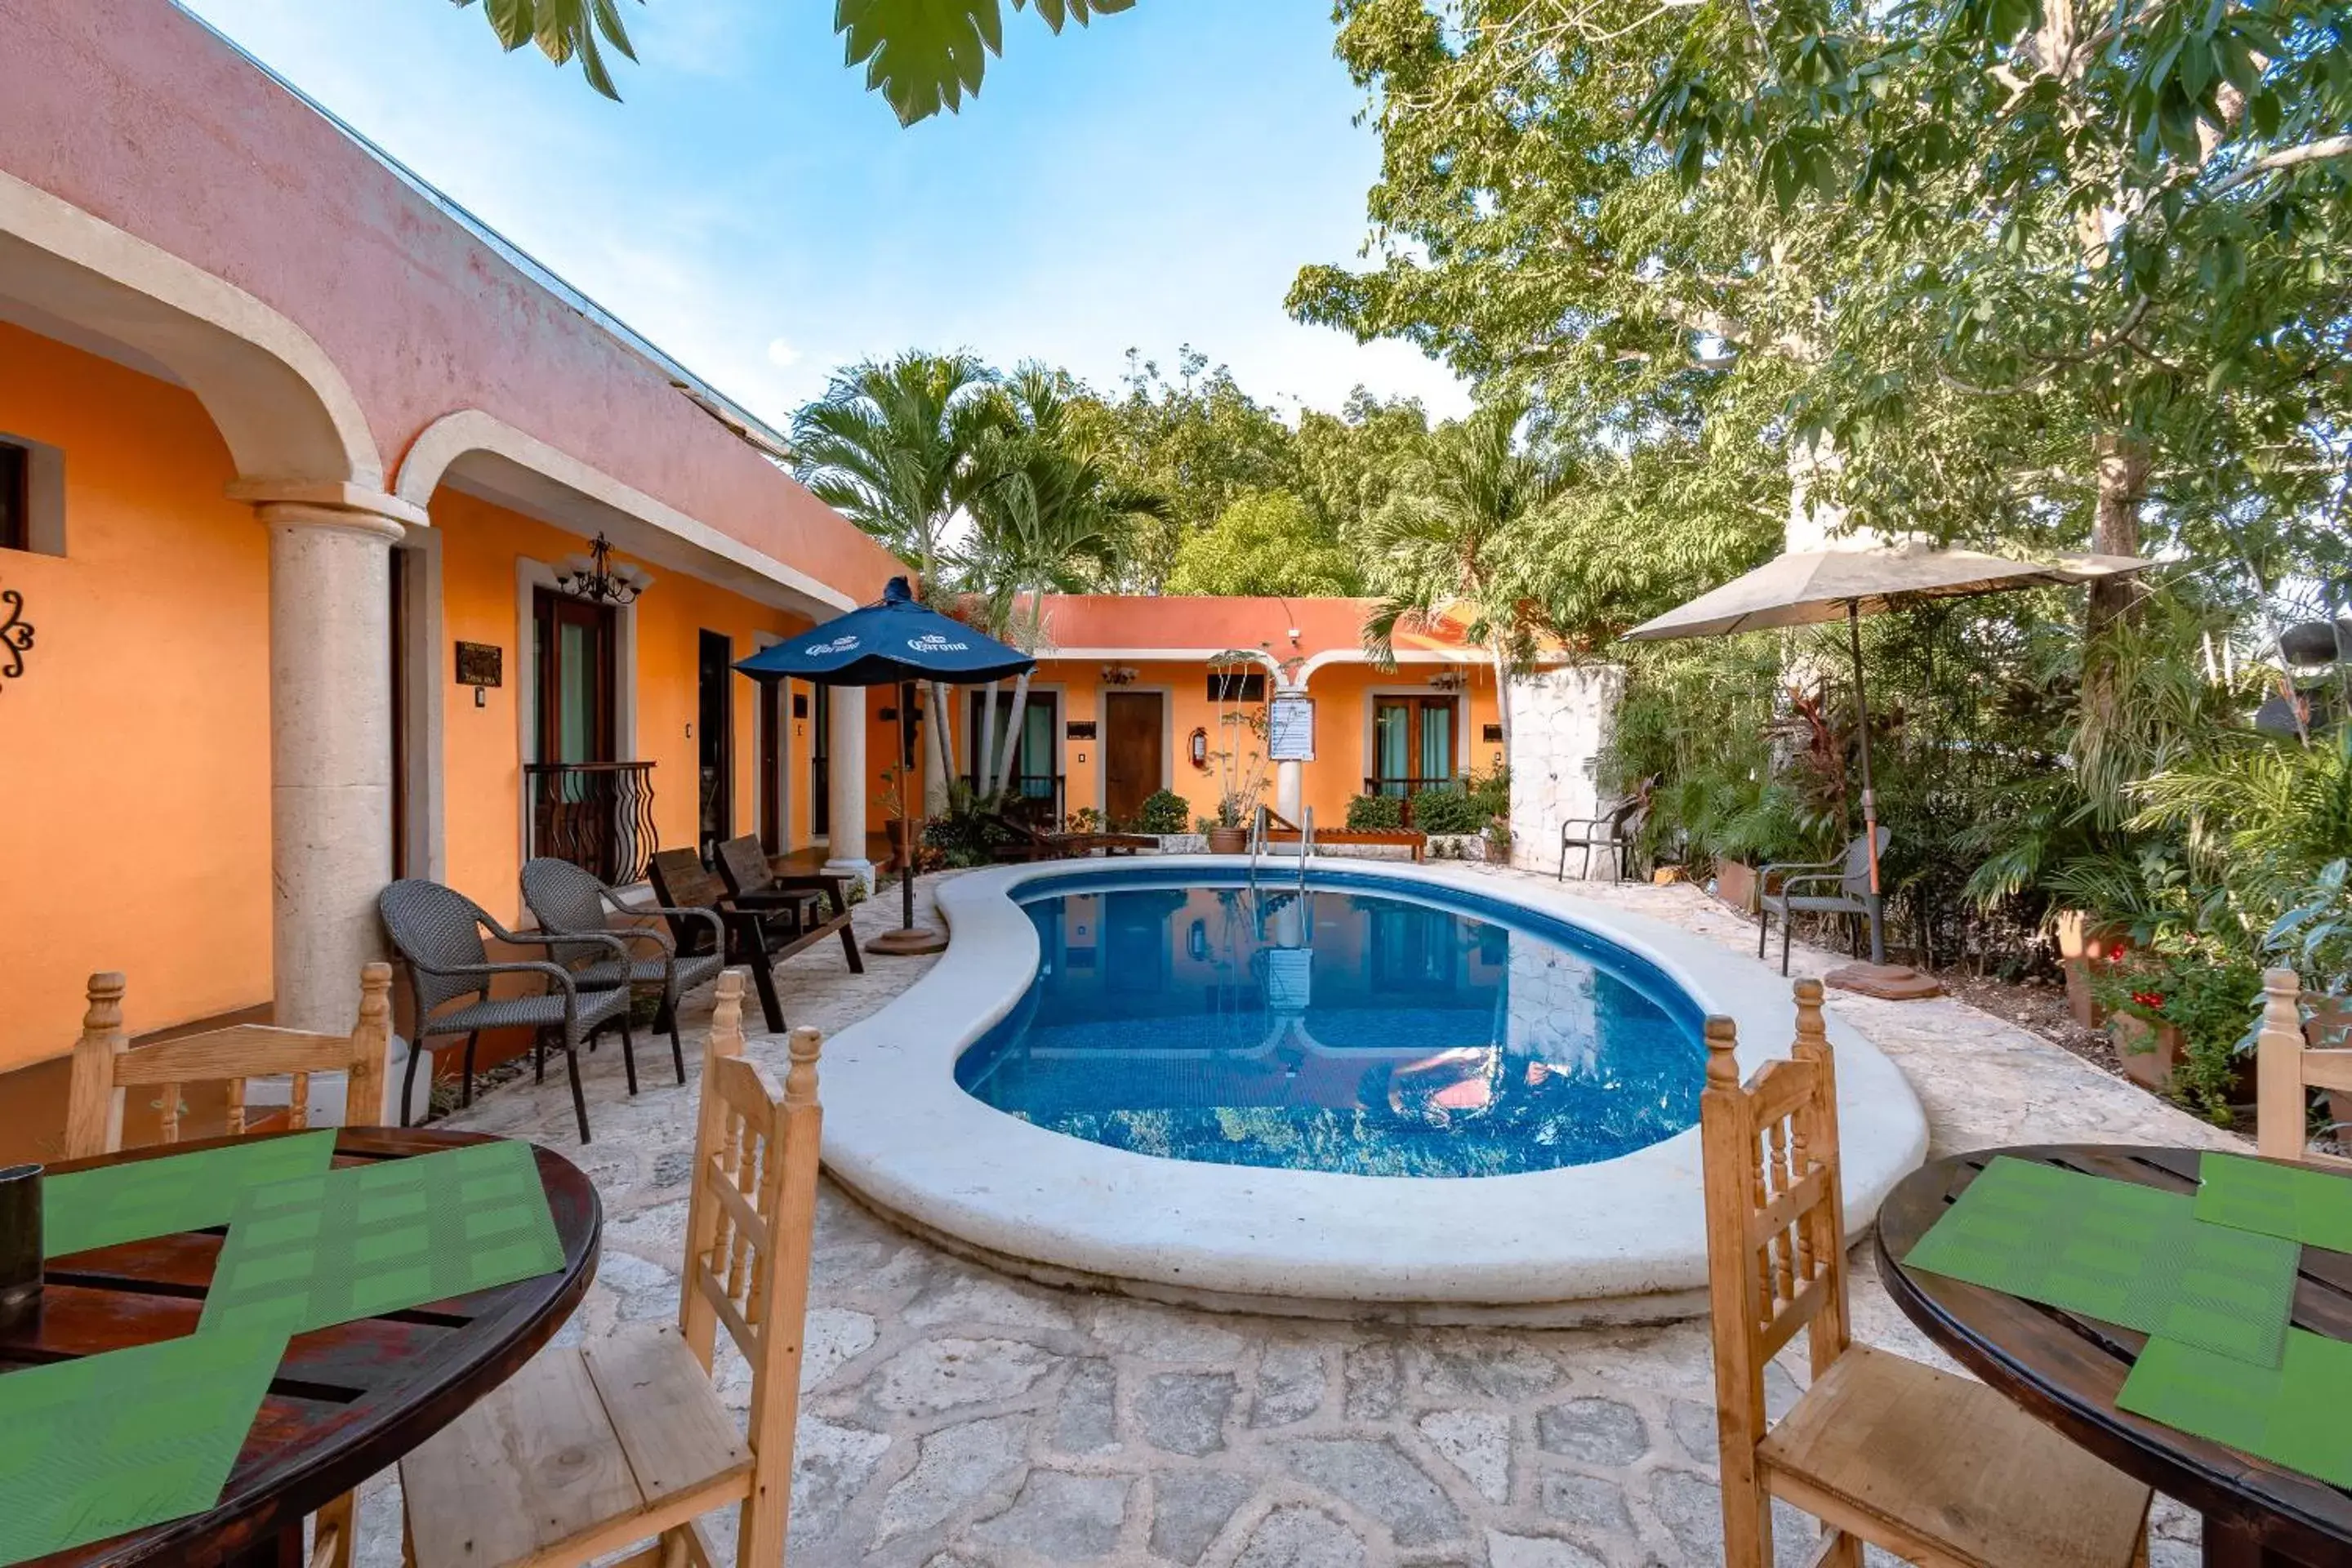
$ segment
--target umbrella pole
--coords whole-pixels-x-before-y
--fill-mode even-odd
[[[1877,819],[1872,765],[1872,746],[1863,656],[1859,630],[1860,614],[1858,601],[1847,601],[1849,640],[1860,734],[1861,795],[1869,879],[1868,903],[1873,964],[1885,964],[1881,876],[1876,841]]]
[[[916,687],[910,679],[899,684],[898,712],[899,763],[898,776],[898,810],[904,861],[901,867],[902,927],[878,934],[866,944],[866,952],[887,955],[919,955],[944,951],[948,942],[940,931],[916,926],[914,881],[919,855],[922,814],[910,806],[910,786],[914,755],[910,718]]]

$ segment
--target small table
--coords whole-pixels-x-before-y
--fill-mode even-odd
[[[593,1278],[601,1236],[601,1205],[588,1178],[562,1157],[542,1147],[534,1151],[564,1258],[558,1272],[404,1311],[300,1334],[291,1341],[215,1509],[36,1561],[39,1568],[169,1564],[181,1568],[292,1568],[300,1563],[304,1518],[404,1456],[519,1370],[571,1315]],[[194,1331],[225,1233],[218,1229],[178,1234],[83,1252],[49,1262],[38,1329],[0,1338],[0,1373],[171,1339]],[[347,1128],[336,1137],[336,1166],[424,1154],[490,1140],[478,1133]],[[210,1148],[230,1141],[218,1139],[153,1147],[49,1167],[56,1173]]]
[[[2352,1560],[2352,1493],[2116,1408],[2115,1397],[2146,1342],[2147,1335],[1927,1272],[1911,1272],[1897,1263],[1993,1158],[2006,1156],[2175,1192],[2192,1192],[2198,1184],[2200,1151],[2107,1145],[2042,1145],[1977,1152],[1930,1163],[1901,1182],[1880,1211],[1875,1242],[1881,1281],[1896,1304],[1927,1335],[2015,1404],[2120,1469],[2205,1514],[2204,1562],[2210,1568],[2325,1568]],[[2305,1247],[2294,1298],[2293,1325],[2331,1338],[2352,1341],[2352,1256]]]

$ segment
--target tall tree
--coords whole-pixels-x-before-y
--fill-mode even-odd
[[[1508,757],[1513,727],[1508,686],[1513,668],[1531,656],[1537,626],[1524,579],[1530,519],[1561,492],[1563,473],[1518,438],[1527,405],[1506,398],[1483,407],[1463,421],[1441,426],[1393,498],[1364,530],[1378,602],[1364,628],[1367,647],[1383,660],[1391,656],[1394,632],[1425,625],[1450,612],[1466,620],[1465,634],[1486,647],[1494,664],[1505,755]]]
[[[836,0],[835,30],[844,40],[846,65],[866,67],[866,86],[881,94],[905,126],[960,107],[963,98],[980,91],[987,59],[1003,52],[1003,0]],[[600,42],[635,60],[616,0],[486,0],[483,10],[501,45],[509,52],[533,43],[559,68],[577,57],[591,88],[611,100],[621,96],[604,61]],[[1070,21],[1085,26],[1097,16],[1125,12],[1136,0],[1034,0],[1034,11],[1055,35]],[[1010,0],[1013,10],[1027,9],[1031,0]],[[463,7],[476,0],[454,0]]]
[[[793,427],[800,477],[816,496],[919,569],[922,596],[928,597],[940,589],[950,528],[969,502],[976,478],[974,458],[990,426],[990,372],[972,355],[908,352],[886,362],[866,361],[834,376],[825,396],[800,410]],[[943,808],[952,742],[944,688],[934,682],[927,736],[927,808]]]
[[[1213,525],[1187,535],[1180,548],[1165,590],[1177,595],[1349,595],[1361,592],[1363,574],[1334,529],[1301,499],[1286,491],[1245,495],[1233,502]]]
[[[1169,510],[1165,498],[1122,484],[1087,446],[1076,417],[1068,377],[1034,363],[1023,365],[990,395],[989,426],[976,453],[971,529],[957,547],[961,579],[982,618],[1024,650],[1035,652],[1043,640],[1044,597],[1047,592],[1077,590],[1117,574],[1120,552],[1138,522],[1154,520]],[[976,741],[977,774],[986,794],[1002,796],[1010,787],[1017,750],[1014,738],[1025,710],[1029,674],[1017,677],[1008,720],[999,738],[992,686],[986,710],[992,718]]]

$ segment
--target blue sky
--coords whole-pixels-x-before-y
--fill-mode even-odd
[[[967,347],[999,365],[1037,356],[1112,388],[1131,346],[1169,367],[1188,341],[1278,406],[1336,406],[1358,383],[1458,414],[1468,397],[1447,371],[1402,343],[1360,346],[1342,334],[1290,321],[1281,301],[1299,265],[1353,259],[1364,237],[1363,196],[1378,168],[1375,135],[1350,123],[1361,98],[1334,57],[1328,0],[1155,0],[1054,38],[1030,13],[1008,18],[1005,54],[963,111],[906,131],[841,61],[829,0],[656,0],[625,7],[642,64],[615,64],[625,103],[611,104],[532,51],[501,56],[480,13],[436,0],[185,0],[199,14],[757,415],[781,421],[841,363],[908,347]]]

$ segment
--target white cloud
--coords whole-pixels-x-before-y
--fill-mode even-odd
[[[778,337],[770,341],[766,352],[769,362],[779,368],[789,369],[797,364],[803,357],[802,352],[785,338]]]

